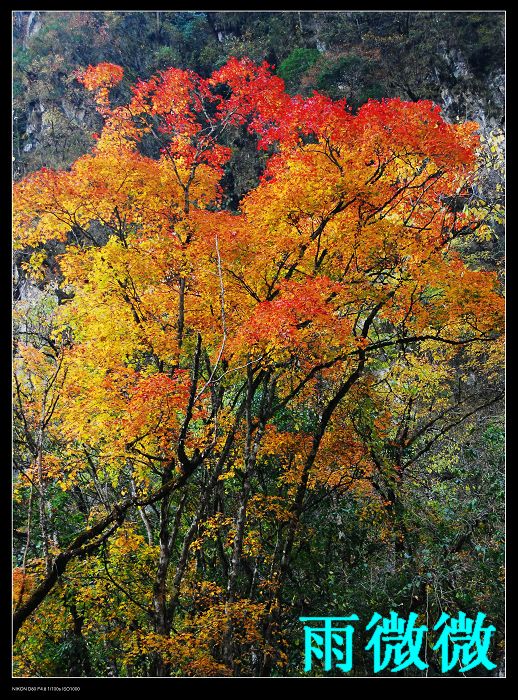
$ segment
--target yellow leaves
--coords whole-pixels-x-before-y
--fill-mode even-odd
[[[197,607],[197,611],[190,620],[176,623],[175,633],[168,637],[152,632],[138,632],[134,633],[130,654],[135,657],[139,652],[159,654],[174,675],[193,676],[221,676],[232,675],[231,670],[214,658],[216,649],[221,645],[229,625],[231,623],[234,637],[244,651],[252,645],[257,649],[262,647],[263,641],[260,626],[266,612],[264,604],[241,600],[231,604],[220,602],[221,588],[212,582],[201,580],[196,586],[193,594]]]
[[[243,555],[249,557],[257,557],[262,553],[264,548],[261,540],[261,536],[259,531],[254,529],[250,529],[246,534],[244,538],[243,545]]]
[[[180,675],[185,676],[232,676],[231,670],[214,659],[207,644],[201,644],[196,634],[188,632],[182,632],[174,637],[167,638],[161,635],[150,633],[139,636],[140,647],[147,653],[156,653]]]
[[[479,240],[484,241],[490,241],[493,236],[493,232],[491,228],[486,223],[478,228],[476,232],[476,236]]]
[[[111,546],[117,555],[124,555],[133,552],[135,552],[142,548],[145,541],[143,536],[135,532],[134,528],[130,525],[126,525],[125,527],[119,529],[117,535],[112,541]]]
[[[195,623],[197,630],[197,639],[202,645],[215,644],[221,642],[229,624],[232,624],[234,639],[242,644],[249,644],[256,643],[261,644],[262,636],[259,625],[266,611],[266,605],[262,603],[253,603],[246,599],[242,599],[233,603],[218,603],[209,608],[206,612],[196,616]]]
[[[42,270],[42,265],[46,258],[47,257],[45,251],[35,251],[30,257],[29,262],[24,262],[20,265],[25,271],[33,280],[37,281],[41,281],[44,277],[45,274],[43,268]]]
[[[24,431],[33,433],[32,440],[34,441],[36,435],[40,435],[45,425],[48,434],[52,435],[59,432],[55,421],[49,421],[60,400],[62,389],[66,379],[67,359],[63,350],[57,355],[53,354],[29,344],[18,342],[16,355],[13,362],[13,392],[15,404],[24,417]],[[41,437],[36,440],[41,441]]]
[[[505,156],[505,134],[503,130],[497,128],[482,136],[480,142],[480,150],[479,157],[482,161],[488,158],[499,165],[503,165]]]
[[[218,479],[219,481],[223,481],[227,480],[232,479],[235,477],[235,469],[231,468],[219,476]]]
[[[54,481],[63,490],[67,490],[70,484],[70,476],[66,479],[66,465],[63,460],[52,454],[44,453],[38,462],[33,462],[20,477],[19,481],[17,484],[17,490],[23,486],[27,487],[35,483],[40,483],[40,474],[41,476],[41,482]]]
[[[290,511],[283,498],[279,496],[268,496],[260,494],[252,496],[249,503],[249,507],[251,518],[261,521],[263,519],[270,519],[276,522],[288,521],[292,516]]]
[[[233,519],[219,512],[213,516],[206,518],[203,522],[200,529],[201,534],[197,539],[192,542],[191,547],[192,551],[199,551],[207,540],[211,540],[215,541],[219,536],[231,542],[234,533],[225,532],[225,530],[233,525]]]
[[[56,196],[56,192],[67,189],[68,173],[60,173],[42,168],[39,172],[33,173],[13,186],[13,243],[15,249],[27,246],[34,246],[52,239],[64,240],[71,224],[69,213]]]
[[[399,367],[391,378],[392,386],[396,386],[399,394],[407,393],[411,396],[417,396],[424,401],[439,397],[449,378],[451,371],[446,362],[441,363],[428,359],[426,351],[426,345],[423,344],[421,355],[410,355],[406,358],[406,362]],[[430,352],[434,353],[435,348]]]

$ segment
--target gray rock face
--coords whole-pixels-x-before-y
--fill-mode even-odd
[[[14,26],[21,38],[24,47],[26,46],[30,38],[39,32],[43,25],[43,20],[40,11],[16,11],[14,14]]]

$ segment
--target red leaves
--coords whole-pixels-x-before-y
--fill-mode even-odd
[[[250,118],[249,131],[257,133],[260,137],[259,148],[266,148],[282,131],[278,133],[278,129],[285,123],[290,110],[292,99],[284,92],[284,83],[282,79],[271,74],[269,64],[265,62],[259,66],[255,65],[249,58],[237,59],[232,57],[220,70],[214,72],[209,82],[215,87],[224,82],[231,90],[231,96],[218,104],[218,114],[220,119],[229,121],[233,124],[243,124]]]
[[[217,144],[219,133],[229,124],[247,124],[250,132],[259,135],[258,148],[267,149],[274,144],[280,144],[283,151],[300,146],[304,138],[312,137],[344,144],[365,139],[365,134],[379,153],[389,153],[395,148],[406,153],[425,152],[438,157],[438,165],[457,162],[472,163],[478,140],[474,134],[475,126],[449,125],[441,116],[439,107],[430,101],[404,102],[399,99],[369,100],[354,117],[348,110],[344,100],[336,101],[315,92],[311,97],[290,96],[285,92],[283,79],[272,74],[272,67],[266,62],[256,66],[249,58],[231,58],[207,80],[189,70],[170,68],[145,81],[140,80],[132,89],[133,95],[124,117],[119,109],[118,120],[140,125],[143,134],[153,128],[163,137],[162,153],[170,157],[174,155],[185,160],[187,168],[203,162],[219,171],[230,158],[230,150]],[[114,64],[102,63],[79,72],[76,77],[90,90],[98,90],[97,99],[102,112],[108,108],[108,89],[122,80],[122,69]],[[220,95],[222,86],[226,86],[230,94]]]
[[[314,344],[315,351],[322,340],[341,337],[346,326],[349,331],[349,323],[335,315],[335,308],[331,300],[342,291],[342,286],[325,277],[309,278],[303,282],[288,281],[279,285],[279,293],[275,299],[258,303],[249,321],[243,330],[242,343],[261,346],[270,342],[278,348],[287,348],[291,346],[295,353],[297,347],[308,349],[308,343]]]
[[[466,143],[459,139],[459,127],[447,123],[441,115],[440,107],[427,99],[416,102],[407,102],[395,98],[378,101],[370,100],[359,109],[355,122],[356,129],[360,132],[366,129],[377,133],[379,142],[393,148],[394,143],[399,151],[429,153],[439,165],[460,161],[467,164],[473,163],[475,159],[475,150],[478,144],[478,137],[474,134],[477,124],[462,125],[469,138]]]
[[[158,115],[165,115],[175,111],[188,122],[197,112],[204,111],[204,100],[215,101],[220,99],[211,94],[208,81],[190,70],[184,70],[176,68],[170,68],[161,72],[147,81],[139,80],[132,90],[134,96],[132,105],[138,110],[144,107],[152,113]]]
[[[187,168],[194,167],[202,163],[210,166],[220,173],[223,165],[230,158],[231,152],[229,148],[219,145],[214,135],[218,125],[214,113],[221,98],[211,93],[208,81],[189,70],[170,68],[147,81],[140,81],[132,89],[134,96],[129,106],[130,113],[135,115],[146,125],[150,122],[158,122],[156,130],[164,144],[159,151],[165,156],[172,158],[181,158]]]

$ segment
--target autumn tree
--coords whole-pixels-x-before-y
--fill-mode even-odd
[[[29,319],[22,305],[16,317],[15,403],[17,560],[15,595],[16,661],[21,674],[52,666],[41,645],[62,649],[54,666],[121,675],[283,675],[292,661],[288,638],[299,614],[316,610],[304,596],[300,571],[314,570],[315,558],[346,550],[344,528],[325,516],[346,506],[353,523],[372,519],[380,525],[373,538],[398,561],[420,546],[408,529],[416,475],[431,474],[449,437],[502,398],[499,376],[503,303],[497,274],[468,266],[458,250],[460,241],[475,240],[482,230],[478,208],[455,206],[473,190],[479,142],[476,123],[449,124],[432,102],[369,101],[355,113],[324,95],[290,96],[268,65],[232,59],[208,78],[173,67],[135,85],[128,103],[112,104],[109,91],[124,78],[121,67],[105,63],[80,71],[76,77],[93,96],[104,124],[93,149],[64,171],[41,169],[15,185],[15,244],[26,256],[26,271],[58,295]],[[242,198],[237,212],[223,208],[222,179],[232,151],[224,144],[225,132],[246,127],[267,159],[259,185]],[[328,541],[325,549],[317,535],[319,518]],[[415,597],[420,608],[424,587]]]

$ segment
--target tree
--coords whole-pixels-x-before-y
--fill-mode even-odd
[[[31,256],[27,269],[39,270],[49,251],[59,246],[52,283],[60,286],[60,300],[44,333],[19,329],[15,381],[19,454],[17,489],[21,498],[39,502],[39,531],[21,508],[28,537],[19,564],[15,622],[20,648],[39,638],[38,621],[46,609],[61,619],[52,644],[62,645],[71,638],[89,650],[87,673],[101,644],[119,675],[272,675],[288,667],[286,631],[293,622],[289,602],[304,541],[310,555],[308,515],[320,499],[360,499],[388,518],[387,543],[398,552],[404,536],[406,471],[424,460],[450,431],[502,397],[494,381],[468,394],[462,389],[474,364],[498,375],[503,303],[496,274],[467,267],[454,243],[478,236],[477,210],[450,205],[469,191],[476,170],[477,124],[448,124],[432,102],[370,101],[352,115],[345,103],[314,93],[312,97],[289,96],[268,65],[233,59],[207,79],[173,67],[134,85],[128,103],[112,105],[109,92],[124,76],[121,67],[105,63],[79,71],[77,78],[94,96],[104,124],[93,149],[64,171],[41,169],[15,185],[15,242]],[[268,156],[260,184],[242,199],[238,212],[223,210],[221,180],[232,151],[221,143],[225,131],[244,125]],[[57,503],[70,521],[59,523]],[[114,655],[115,636],[123,651]]]

